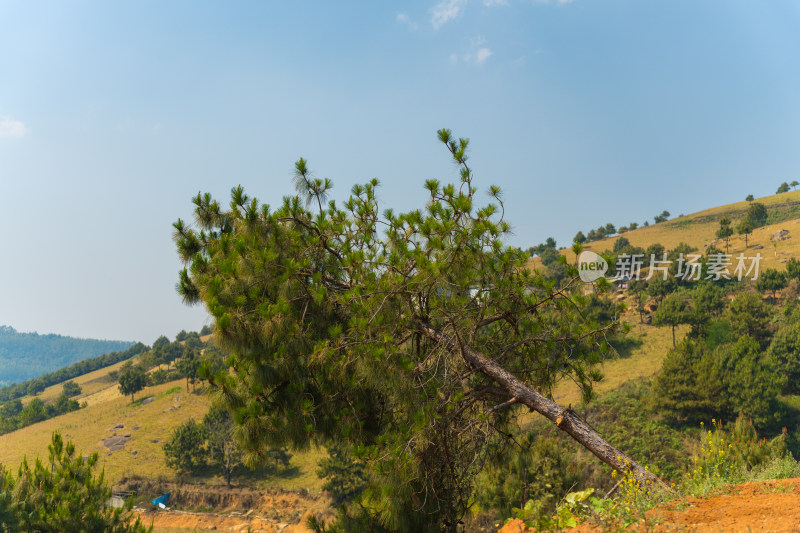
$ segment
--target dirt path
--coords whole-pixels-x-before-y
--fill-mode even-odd
[[[800,478],[751,483],[732,487],[723,494],[702,499],[688,498],[669,503],[652,510],[647,514],[656,525],[650,528],[631,526],[630,531],[676,532],[681,531],[703,533],[727,533],[768,532],[772,533],[793,532],[800,532]],[[524,533],[526,529],[520,520],[513,520],[500,529],[500,533]],[[602,530],[588,525],[583,525],[566,531],[573,533],[596,533]]]

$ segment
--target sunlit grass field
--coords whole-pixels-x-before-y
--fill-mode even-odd
[[[165,466],[163,444],[177,426],[190,418],[201,419],[208,410],[210,399],[202,393],[186,393],[185,380],[180,379],[161,385],[147,388],[136,395],[136,402],[132,404],[130,398],[121,395],[116,384],[103,377],[119,365],[115,365],[74,380],[91,394],[81,396],[80,400],[89,403],[86,408],[32,425],[0,437],[0,461],[6,468],[15,469],[26,456],[30,462],[38,456],[47,458],[47,448],[53,431],[58,430],[68,439],[74,442],[79,453],[83,455],[98,452],[100,466],[105,469],[107,481],[114,483],[127,476],[137,475],[153,479],[161,477],[167,480],[177,480],[176,474]],[[255,474],[246,475],[248,481],[276,488],[319,490],[321,483],[315,475],[318,460],[325,455],[324,450],[313,449],[303,452],[293,452],[289,474],[256,478]],[[121,423],[125,428],[116,431],[117,435],[131,434],[124,450],[109,453],[101,441],[115,433],[110,429]],[[191,481],[221,483],[220,478],[200,478]],[[154,395],[155,400],[143,406],[141,400]],[[60,385],[51,388],[60,393]]]
[[[628,239],[632,245],[644,248],[655,243],[659,243],[669,250],[683,242],[702,251],[707,244],[713,244],[724,251],[726,247],[724,241],[716,239],[715,233],[719,228],[719,221],[723,216],[731,219],[734,227],[747,211],[749,202],[743,201],[709,209],[680,217],[675,217],[668,221],[643,227],[617,235],[585,244],[584,249],[600,253],[613,248],[614,242],[621,237]],[[744,236],[734,235],[729,240],[729,253],[735,256],[742,252],[748,258],[760,252],[762,258],[760,267],[762,271],[766,268],[783,268],[782,264],[790,257],[797,257],[800,253],[800,190],[756,199],[754,200],[766,206],[768,211],[768,225],[756,229],[748,236],[746,248]],[[770,239],[772,235],[782,229],[789,230],[789,239],[774,243]],[[560,252],[565,254],[569,263],[575,263],[575,255],[569,247]],[[530,265],[537,268],[540,264],[538,258],[531,258]],[[592,228],[575,228],[576,234],[579,229],[585,233]],[[759,245],[762,249],[754,249]]]
[[[661,368],[662,362],[667,353],[672,347],[672,335],[671,328],[666,327],[660,328],[649,325],[639,324],[637,318],[636,322],[631,321],[631,330],[628,335],[642,340],[641,344],[630,349],[630,353],[618,358],[607,361],[600,366],[604,378],[594,386],[594,391],[599,395],[614,390],[627,381],[633,379],[653,377]],[[572,381],[563,381],[553,389],[553,399],[563,405],[578,405],[581,401],[581,395],[577,386]],[[689,332],[689,326],[676,327],[676,339],[680,340]],[[627,318],[632,319],[633,314]]]
[[[102,368],[77,377],[71,380],[78,384],[82,390],[81,394],[72,398],[80,402],[95,403],[99,400],[96,393],[116,385],[112,378],[109,376],[110,372],[117,370],[126,362],[122,361],[108,367]],[[63,383],[59,383],[46,388],[42,393],[36,396],[46,402],[54,401],[62,392],[63,388]],[[32,396],[24,396],[21,400],[24,406],[34,397]],[[134,357],[131,361],[137,362],[138,358]]]

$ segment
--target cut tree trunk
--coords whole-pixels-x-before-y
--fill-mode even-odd
[[[460,354],[468,365],[488,377],[507,392],[511,398],[544,416],[582,445],[599,459],[618,471],[633,476],[638,480],[652,483],[670,489],[663,481],[618,449],[611,445],[570,409],[565,408],[542,394],[506,370],[490,357],[456,341],[457,340],[422,322],[418,322],[418,326],[426,336],[445,345],[451,350]]]

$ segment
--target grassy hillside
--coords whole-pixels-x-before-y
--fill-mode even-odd
[[[716,239],[715,234],[719,227],[720,218],[727,217],[732,219],[734,228],[747,210],[750,203],[742,201],[705,210],[646,227],[641,227],[623,234],[591,242],[584,245],[584,249],[600,252],[613,249],[614,241],[621,237],[627,238],[632,245],[646,248],[650,244],[659,243],[669,250],[683,241],[701,251],[709,244],[714,244],[719,248],[724,250],[724,242]],[[729,253],[736,255],[743,252],[748,258],[758,252],[762,254],[761,268],[782,268],[782,264],[790,257],[800,256],[800,190],[756,199],[755,201],[764,205],[768,213],[767,225],[756,229],[748,238],[748,245],[745,249],[745,238],[738,235],[731,236]],[[781,241],[774,245],[769,237],[784,228],[789,231],[788,239]],[[571,249],[567,248],[560,252],[566,254],[569,263],[576,261]],[[539,266],[538,258],[532,258],[531,267]]]
[[[632,348],[629,353],[622,354],[620,358],[608,361],[602,365],[603,379],[594,387],[598,395],[615,390],[626,381],[643,377],[647,378],[655,375],[661,368],[662,362],[667,353],[672,347],[672,339],[671,328],[661,328],[639,323],[638,318],[630,314],[623,319],[632,325],[630,336],[641,339],[641,344]],[[563,381],[553,390],[553,398],[562,405],[578,405],[581,400],[580,391],[574,383],[569,381]],[[680,326],[675,334],[679,340],[688,332],[689,326]]]
[[[88,404],[86,408],[39,423],[0,437],[0,463],[13,469],[26,455],[30,461],[38,455],[46,455],[51,432],[59,429],[84,454],[97,451],[109,482],[115,483],[124,478],[138,477],[169,482],[194,483],[210,490],[223,484],[220,478],[180,478],[164,465],[163,444],[175,427],[190,418],[200,419],[208,409],[210,399],[202,394],[187,393],[183,379],[148,388],[136,395],[137,401],[133,404],[119,393],[117,383],[108,375],[124,363],[117,364],[74,378],[84,391],[77,399]],[[742,238],[735,236],[730,241],[730,253],[763,254],[761,269],[781,265],[789,256],[800,256],[800,225],[800,191],[759,199],[768,209],[769,225],[755,230],[746,249]],[[629,335],[641,340],[619,358],[604,363],[602,370],[605,378],[595,388],[600,395],[617,389],[628,380],[656,375],[673,342],[670,329],[641,324],[637,313],[629,311],[622,319],[632,326]],[[683,241],[701,250],[710,244],[723,248],[714,238],[721,217],[728,216],[736,222],[747,210],[747,201],[707,210],[648,227],[627,232],[623,235],[634,245],[644,247],[658,242],[668,249]],[[277,474],[268,469],[242,477],[239,482],[256,488],[309,489],[312,493],[321,491],[322,482],[315,475],[317,461],[326,454],[324,450],[313,449],[305,452],[293,452],[291,468],[286,472]],[[563,405],[580,405],[580,394],[573,383],[563,382],[553,390],[553,397]],[[129,437],[122,450],[110,451],[102,442],[115,434]],[[586,248],[601,252],[612,247],[617,236],[587,244]],[[46,401],[54,400],[61,392],[62,384],[47,388],[39,397]],[[769,236],[781,229],[789,230],[789,238],[773,246]],[[678,331],[679,338],[686,334],[688,327],[683,325]],[[573,261],[572,252],[562,250]],[[149,397],[155,398],[150,403],[142,402]]]
[[[55,334],[41,335],[37,333],[21,333],[8,326],[0,326],[0,385],[20,382],[38,377],[45,373],[60,369],[78,361],[92,358],[105,353],[124,350],[134,343],[121,341],[72,338]]]
[[[129,397],[123,397],[119,392],[117,384],[107,375],[125,363],[117,364],[74,379],[84,391],[77,399],[88,404],[86,408],[32,425],[0,437],[0,464],[13,469],[26,457],[32,461],[38,456],[46,457],[52,431],[58,430],[75,443],[77,449],[84,455],[97,451],[100,458],[99,463],[111,483],[115,483],[124,477],[139,476],[151,479],[179,480],[176,474],[166,467],[164,461],[163,444],[175,428],[189,418],[201,419],[209,408],[209,398],[203,393],[187,393],[183,379],[148,388],[136,395],[137,401],[132,404]],[[293,452],[290,469],[277,475],[261,472],[247,476],[247,483],[286,489],[307,489],[317,493],[322,485],[314,473],[319,459],[325,455],[324,450]],[[115,432],[117,436],[131,435],[123,450],[111,452],[103,445],[103,440],[111,437]],[[54,385],[38,396],[44,400],[53,399],[61,393],[61,385]],[[220,483],[221,479],[204,478],[191,481],[199,483]],[[152,396],[156,399],[144,405],[142,400]],[[122,423],[122,429],[111,429]],[[27,403],[31,398],[25,397],[22,403]],[[188,481],[184,475],[180,481]]]
[[[81,402],[85,401],[91,405],[102,401],[102,396],[97,394],[100,391],[110,388],[115,387],[116,383],[109,374],[120,369],[127,361],[122,361],[115,364],[77,377],[72,380],[81,387],[83,393],[73,398]],[[62,392],[63,388],[63,382],[55,385],[48,387],[41,393],[37,397],[46,402],[54,401]],[[20,399],[25,406],[34,396],[27,395]],[[137,362],[138,358],[132,361]]]

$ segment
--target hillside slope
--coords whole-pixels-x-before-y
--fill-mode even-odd
[[[731,219],[734,227],[745,214],[749,206],[749,202],[743,201],[712,208],[659,223],[629,231],[585,244],[584,249],[600,253],[612,249],[615,241],[621,237],[628,239],[632,245],[645,248],[651,244],[659,243],[669,250],[683,242],[701,251],[711,243],[721,249],[725,249],[724,242],[716,239],[715,234],[719,227],[720,218],[727,217]],[[747,238],[747,248],[743,236],[735,235],[729,239],[729,253],[735,256],[743,252],[747,258],[758,253],[762,255],[761,268],[782,268],[782,264],[790,257],[800,257],[800,190],[756,199],[755,202],[765,205],[768,214],[767,225],[757,229]],[[778,242],[771,241],[771,236],[782,229],[789,230],[788,238]],[[566,255],[568,262],[573,263],[576,257],[570,248],[564,248],[559,252]],[[531,259],[531,266],[537,267],[540,263],[536,257]]]
[[[31,425],[0,437],[0,463],[13,470],[25,457],[33,461],[37,456],[46,457],[52,432],[57,430],[74,443],[83,456],[98,451],[100,466],[105,469],[107,479],[113,484],[126,477],[138,476],[146,478],[199,483],[219,483],[220,479],[209,478],[187,479],[179,476],[165,466],[163,444],[177,426],[190,418],[200,421],[209,409],[210,398],[199,391],[187,393],[183,379],[147,388],[136,395],[137,401],[131,404],[130,397],[121,396],[116,382],[107,375],[124,363],[111,366],[80,377],[74,380],[83,387],[83,392],[77,399],[88,404],[85,408]],[[326,452],[312,449],[307,451],[293,453],[290,472],[282,476],[262,476],[261,481],[272,487],[286,489],[308,489],[319,493],[321,482],[315,475],[316,463]],[[46,401],[60,394],[61,385],[54,385],[39,396]],[[124,445],[121,449],[113,451],[108,447],[114,445],[112,437],[123,437]],[[245,476],[250,483],[255,476]],[[31,399],[25,397],[24,404]]]

